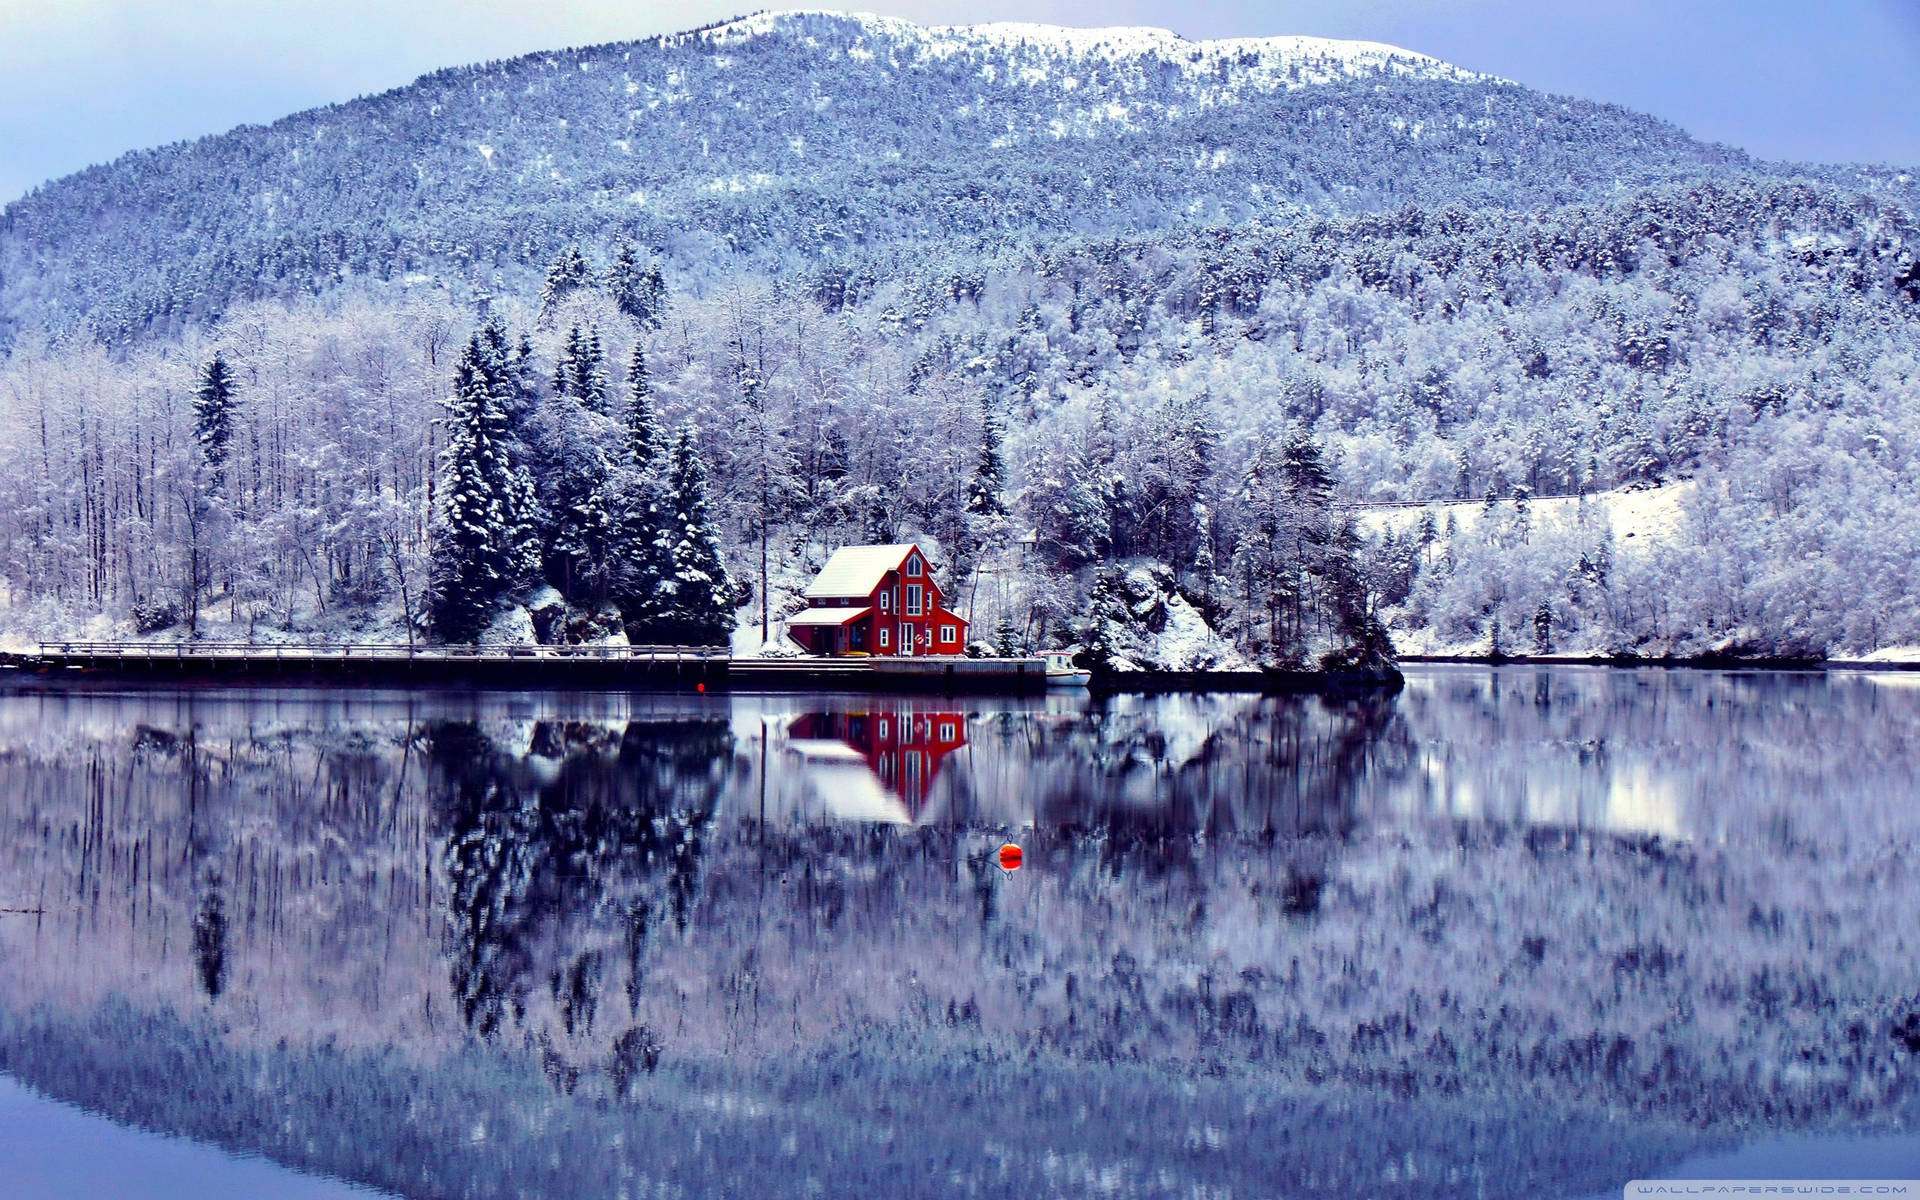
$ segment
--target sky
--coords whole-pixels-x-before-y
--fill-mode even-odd
[[[1025,20],[1074,25],[1156,24],[1193,39],[1295,34],[1383,41],[1550,91],[1623,104],[1673,121],[1695,134],[1770,158],[1920,165],[1920,94],[1912,85],[1920,53],[1920,0],[1008,0],[863,0],[852,6],[925,23]],[[434,69],[548,49],[639,38],[709,23],[752,10],[753,0],[577,0],[0,0],[0,203],[40,183],[137,149],[273,120],[302,109],[396,87]]]

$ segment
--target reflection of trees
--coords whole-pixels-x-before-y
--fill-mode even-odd
[[[224,988],[226,971],[226,920],[222,896],[217,885],[207,890],[193,924],[193,955],[202,986],[209,999],[218,999]]]
[[[443,856],[448,882],[450,983],[463,1020],[488,1038],[507,1022],[525,1022],[535,989],[543,982],[557,1028],[546,1033],[561,1040],[592,1035],[608,977],[606,949],[578,926],[610,925],[623,959],[628,1013],[638,1010],[647,942],[657,914],[666,913],[684,932],[696,889],[703,843],[731,761],[732,737],[725,721],[630,722],[618,737],[600,725],[548,722],[535,726],[528,754],[507,753],[475,723],[439,723],[428,731],[430,786],[447,826]],[[646,1030],[630,1030],[615,1043],[616,1074],[651,1067],[658,1057],[658,1039]],[[555,1065],[557,1076],[570,1082],[574,1069]],[[534,978],[541,964],[550,964],[545,981]]]
[[[1094,708],[1068,722],[1008,722],[1002,736],[1020,738],[1019,752],[1033,754],[1042,772],[1035,799],[1045,823],[1069,830],[1096,831],[1121,847],[1208,834],[1232,833],[1285,837],[1350,830],[1356,782],[1366,775],[1400,770],[1406,760],[1393,697],[1368,695],[1348,698],[1270,697],[1193,702],[1183,724],[1171,729],[1161,709]]]

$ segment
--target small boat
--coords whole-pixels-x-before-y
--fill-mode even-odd
[[[1043,661],[1046,684],[1051,687],[1087,687],[1091,679],[1091,671],[1075,666],[1072,660],[1074,652],[1065,650],[1043,651],[1038,657]]]

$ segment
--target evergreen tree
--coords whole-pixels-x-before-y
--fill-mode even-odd
[[[570,327],[564,346],[555,361],[551,384],[553,394],[558,397],[567,397],[570,393],[574,373],[572,365],[580,351],[580,338],[578,325]]]
[[[620,490],[613,506],[615,521],[609,573],[612,597],[632,642],[668,641],[659,633],[670,607],[664,585],[672,572],[672,547],[664,532],[669,509],[664,478],[657,462],[641,470],[630,456],[616,477]]]
[[[642,331],[660,328],[667,307],[666,287],[658,264],[652,262],[642,265],[632,245],[622,240],[607,273],[607,289],[621,311],[633,320]]]
[[[1076,659],[1096,671],[1112,670],[1121,655],[1120,636],[1131,620],[1120,567],[1103,567],[1097,572],[1078,631],[1083,649]]]
[[[569,295],[578,289],[592,287],[593,273],[577,244],[570,244],[559,252],[549,266],[542,289],[540,315],[544,319]]]
[[[973,478],[969,484],[966,508],[968,512],[985,516],[1002,516],[1006,510],[1001,495],[1005,485],[1005,465],[1002,450],[1003,435],[1000,421],[989,395],[983,392],[981,399],[981,444]]]
[[[1543,598],[1535,612],[1533,620],[1534,628],[1534,650],[1536,654],[1544,655],[1552,652],[1552,633],[1553,615],[1550,601]]]
[[[594,326],[584,337],[578,325],[570,327],[564,347],[556,363],[552,383],[555,396],[572,397],[591,413],[605,414],[608,389],[603,352],[598,329]]]
[[[660,535],[670,572],[662,582],[659,615],[652,632],[658,641],[703,645],[726,644],[733,629],[733,585],[723,561],[717,531],[710,516],[706,467],[695,443],[693,426],[689,422],[679,429],[672,449],[666,487],[667,510]]]
[[[666,448],[665,437],[653,408],[651,380],[642,344],[636,339],[631,354],[628,371],[629,405],[625,429],[627,448],[639,470],[649,470]]]
[[[453,393],[446,403],[447,442],[442,461],[439,510],[433,524],[428,596],[429,619],[435,635],[444,641],[470,641],[485,629],[501,601],[524,579],[529,563],[533,491],[530,478],[512,459],[507,420],[500,398],[499,362],[481,335],[473,336],[456,367]]]
[[[1357,540],[1348,528],[1334,526],[1332,504],[1333,476],[1320,445],[1302,431],[1294,431],[1275,454],[1267,445],[1257,446],[1238,494],[1246,526],[1236,550],[1234,573],[1243,586],[1243,606],[1265,616],[1265,637],[1249,627],[1248,649],[1277,663],[1303,666],[1312,636],[1350,626],[1348,614],[1365,608],[1348,589],[1358,587]]]
[[[617,552],[619,518],[612,495],[612,472],[604,454],[585,431],[575,429],[570,434],[554,473],[555,492],[550,499],[552,521],[545,558],[546,578],[573,604],[589,609],[597,608],[613,589],[614,558]]]
[[[600,335],[598,327],[591,327],[577,364],[574,385],[575,395],[590,412],[605,415],[608,392],[608,384]]]
[[[1003,612],[996,625],[993,643],[995,654],[1001,657],[1011,658],[1020,655],[1020,642],[1010,614]]]
[[[614,599],[628,628],[630,638],[636,641],[650,640],[663,615],[663,584],[671,573],[671,548],[662,536],[667,507],[663,475],[670,449],[653,407],[651,380],[642,346],[636,338],[628,366],[629,403],[624,428],[624,461],[617,475],[620,491],[616,504],[611,576]]]
[[[226,469],[230,456],[235,410],[233,376],[221,352],[217,352],[201,372],[193,403],[197,441],[209,475],[209,490],[217,494],[224,489]]]

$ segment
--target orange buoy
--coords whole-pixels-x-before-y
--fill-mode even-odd
[[[697,683],[696,687],[697,693],[704,693],[705,689],[704,683]]]
[[[1022,849],[1017,845],[1009,843],[1002,846],[997,853],[998,864],[1003,871],[1011,872],[1020,869],[1023,864],[1024,857]]]

